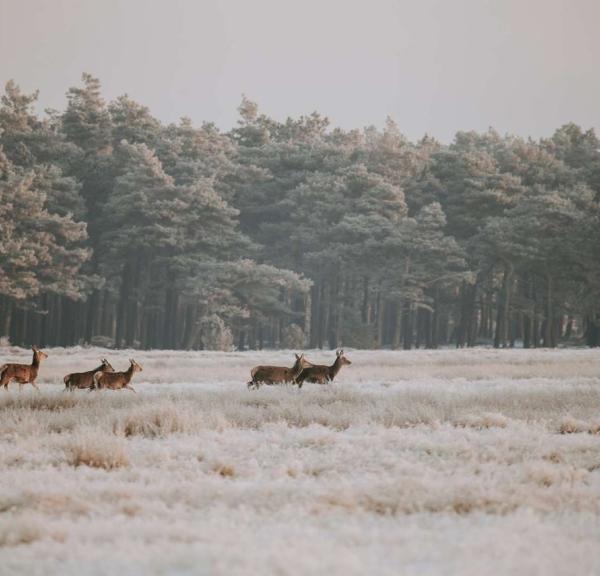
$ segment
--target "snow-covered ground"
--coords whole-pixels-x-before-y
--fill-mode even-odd
[[[246,388],[251,366],[260,363],[293,364],[292,352],[229,353],[151,352],[113,352],[75,348],[51,350],[38,379],[42,394],[12,384],[8,393],[0,392],[0,574],[81,575],[128,574],[326,574],[330,575],[397,574],[600,574],[600,352],[595,350],[458,350],[394,352],[346,351],[353,365],[344,367],[332,386]],[[103,355],[118,369],[125,369],[131,356],[145,368],[132,382],[137,392],[61,393],[64,373],[94,367]],[[0,362],[29,359],[29,351],[1,348]],[[334,361],[333,352],[306,353],[313,362]]]

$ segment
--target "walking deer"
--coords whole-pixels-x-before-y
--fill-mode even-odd
[[[305,380],[314,383],[325,384],[333,380],[340,370],[343,365],[350,365],[351,361],[345,357],[343,350],[339,350],[336,354],[336,359],[331,366],[323,365],[312,365],[302,370],[295,379],[295,381],[298,385],[301,388]]]
[[[40,391],[35,382],[37,378],[41,362],[49,356],[45,353],[32,345],[33,357],[31,365],[25,364],[10,363],[0,366],[0,386],[4,386],[5,390],[8,390],[8,384],[13,381],[19,382],[19,392],[23,385],[29,383],[39,392]]]
[[[114,369],[111,364],[104,357],[101,361],[101,365],[93,370],[80,373],[72,373],[65,376],[64,379],[65,387],[64,391],[72,391],[76,389],[85,389],[92,388],[94,384],[93,378],[95,373],[100,372],[107,372],[114,373]]]
[[[133,359],[130,359],[130,366],[128,370],[124,372],[96,372],[93,376],[93,385],[89,390],[106,388],[113,390],[127,389],[136,392],[130,384],[134,373],[142,371],[142,367]]]
[[[251,380],[247,384],[248,389],[252,388],[257,389],[263,384],[269,385],[287,383],[294,383],[296,377],[300,374],[303,369],[313,365],[309,361],[304,358],[304,354],[299,355],[295,353],[296,361],[291,368],[276,366],[271,366],[261,365],[254,367],[251,371]]]

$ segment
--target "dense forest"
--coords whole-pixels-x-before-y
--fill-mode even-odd
[[[16,345],[64,346],[86,344],[120,347],[210,349],[281,347],[382,347],[399,348],[478,345],[552,347],[562,344],[600,345],[600,142],[594,132],[568,123],[549,138],[536,141],[496,133],[459,132],[449,146],[426,136],[418,142],[408,141],[391,119],[383,127],[348,130],[330,127],[327,118],[316,113],[280,122],[261,114],[254,103],[243,97],[237,127],[225,133],[209,122],[197,128],[185,117],[177,124],[163,125],[146,107],[124,96],[105,103],[98,80],[84,73],[81,86],[68,88],[66,110],[35,113],[37,94],[26,94],[13,82],[7,83],[0,107],[0,338]]]

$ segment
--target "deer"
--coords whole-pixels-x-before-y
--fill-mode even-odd
[[[313,365],[303,369],[297,376],[295,379],[295,383],[301,388],[305,380],[313,383],[326,384],[329,382],[333,381],[343,365],[350,365],[351,361],[345,357],[343,349],[336,352],[336,359],[331,366],[323,365]]]
[[[94,383],[93,377],[96,372],[107,372],[114,373],[114,369],[110,363],[105,358],[101,358],[101,365],[94,369],[86,372],[68,374],[64,377],[65,389],[62,391],[72,391],[76,389],[87,389],[92,387]]]
[[[302,370],[312,365],[309,361],[304,358],[304,354],[299,355],[295,354],[296,360],[294,364],[291,368],[276,366],[260,365],[251,369],[251,380],[247,384],[248,389],[253,388],[257,390],[263,384],[269,385],[287,383],[293,383]]]
[[[31,365],[26,364],[8,363],[0,366],[0,386],[4,386],[4,390],[8,390],[8,384],[13,381],[19,382],[19,391],[21,391],[23,385],[29,383],[39,392],[41,392],[35,382],[37,378],[41,362],[48,358],[48,354],[40,350],[36,347],[32,345],[33,357]]]
[[[130,366],[126,372],[96,372],[93,376],[93,384],[90,390],[108,388],[106,389],[116,390],[127,389],[136,392],[134,388],[130,384],[134,373],[142,371],[142,367],[133,359],[130,359]]]

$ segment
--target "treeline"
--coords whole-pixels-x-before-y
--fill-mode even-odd
[[[563,343],[600,345],[600,140],[572,123],[557,130],[551,138],[535,141],[488,133],[460,132],[447,147],[428,137],[410,143],[390,119],[383,129],[345,130],[330,127],[327,119],[317,114],[279,122],[259,113],[255,104],[243,98],[238,126],[226,134],[210,123],[195,128],[188,119],[166,126],[126,95],[106,104],[98,80],[85,74],[81,86],[68,89],[66,110],[37,115],[33,109],[38,94],[24,94],[14,82],[7,83],[0,110],[0,336],[14,344],[46,346],[92,344],[120,347],[212,349],[278,347],[436,347],[442,345],[553,346]]]

